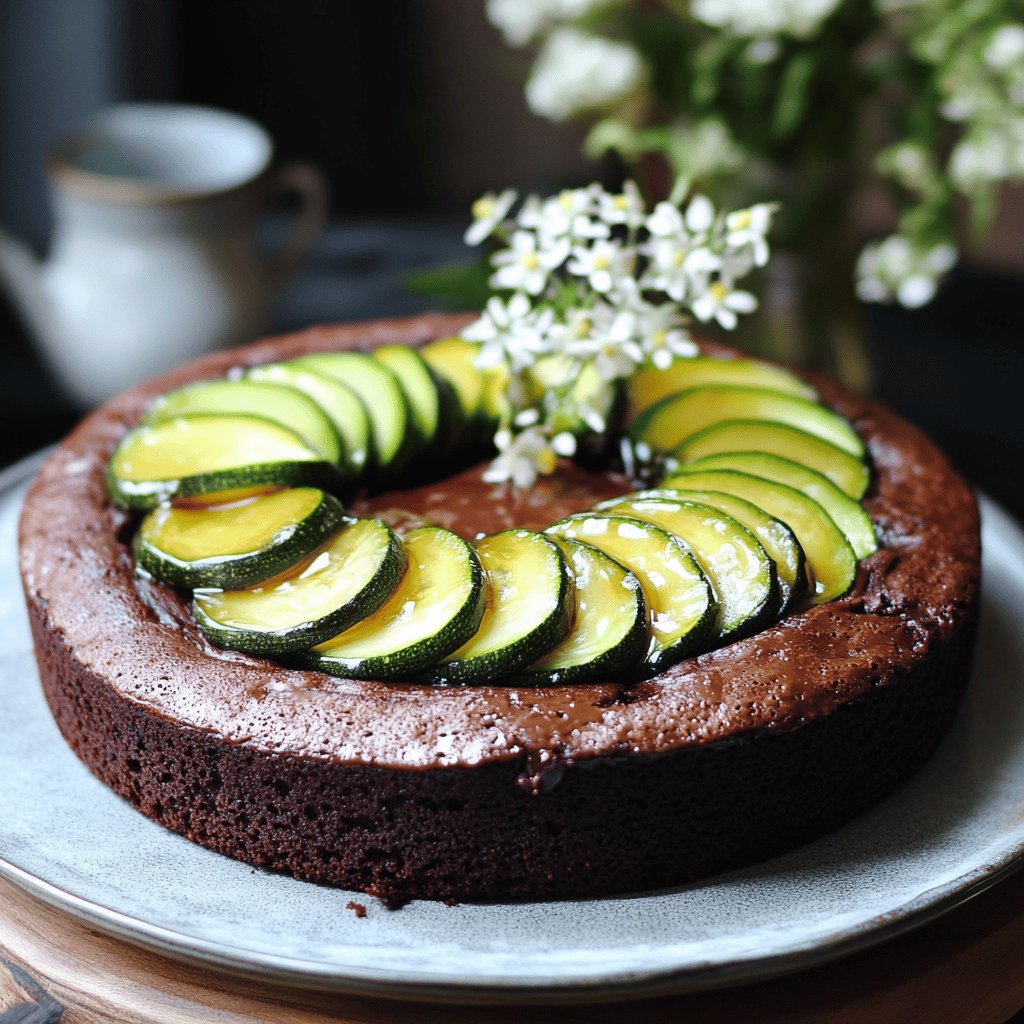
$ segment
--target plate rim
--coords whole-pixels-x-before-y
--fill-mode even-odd
[[[42,901],[117,938],[184,962],[288,987],[427,1002],[479,1004],[524,1003],[545,1004],[603,1002],[707,990],[760,982],[831,962],[903,935],[966,903],[1024,867],[1023,839],[1001,856],[931,888],[876,917],[845,928],[827,938],[802,940],[768,954],[734,958],[731,962],[626,971],[615,977],[588,975],[557,979],[546,976],[503,978],[492,976],[481,982],[465,981],[465,974],[444,974],[412,969],[329,965],[319,961],[259,952],[192,935],[114,909],[41,878],[0,852],[0,876]],[[1024,530],[1000,504],[979,491],[983,528],[1008,532],[1019,547],[1024,562]],[[0,470],[0,500],[33,475],[52,450],[50,446]]]

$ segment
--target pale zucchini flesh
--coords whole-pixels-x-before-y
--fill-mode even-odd
[[[767,453],[758,451],[754,452],[726,453],[703,458],[692,464],[695,468],[732,469],[784,483],[803,492],[821,505],[845,535],[858,559],[866,557],[876,551],[878,546],[870,516],[862,507],[826,476],[791,460]]]
[[[339,464],[343,457],[343,446],[333,422],[314,400],[298,389],[285,383],[252,380],[242,378],[202,381],[191,384],[162,396],[153,405],[143,422],[158,423],[181,417],[199,414],[227,414],[254,415],[277,423],[296,434],[326,461]]]
[[[549,538],[529,530],[514,529],[481,538],[474,544],[485,575],[487,590],[486,607],[478,630],[469,640],[438,665],[433,678],[439,682],[476,682],[500,679],[519,669],[559,643],[569,633],[573,583],[564,557],[558,546]]]
[[[372,357],[389,369],[397,379],[408,404],[411,420],[425,445],[432,445],[436,440],[444,412],[441,394],[428,365],[416,349],[400,345],[386,345],[373,349]]]
[[[286,361],[249,367],[244,372],[245,377],[251,380],[287,384],[303,392],[316,402],[330,419],[343,443],[343,465],[350,476],[360,477],[366,472],[371,455],[370,421],[364,405],[353,391],[339,380]]]
[[[321,459],[319,455],[292,432],[274,422],[252,416],[230,415],[198,415],[138,426],[123,437],[108,465],[108,489],[114,503],[143,511],[168,500],[212,494],[242,488],[272,487],[305,484],[323,485],[330,489],[339,481],[335,468]]]
[[[397,379],[389,369],[363,352],[325,352],[297,358],[292,363],[339,380],[350,387],[361,399],[369,416],[377,469],[383,473],[392,474],[401,468],[408,456],[418,445],[418,435],[410,429],[410,412],[407,402]]]
[[[630,434],[634,441],[644,442],[657,451],[668,453],[676,449],[681,442],[696,432],[714,424],[734,419],[759,419],[790,424],[833,443],[858,459],[864,456],[863,442],[850,424],[835,412],[811,400],[766,389],[721,385],[709,385],[671,395],[644,411],[631,425]]]
[[[687,438],[674,450],[673,455],[683,464],[694,462],[707,456],[735,452],[760,451],[787,458],[825,475],[856,502],[862,498],[870,483],[870,472],[865,462],[831,443],[788,424],[758,420],[728,420],[710,426]]]
[[[678,538],[651,524],[618,515],[581,513],[553,525],[546,532],[552,535],[588,544],[599,549],[633,572],[640,582],[646,606],[648,639],[645,663],[649,669],[659,670],[699,650],[708,638],[715,619],[716,603],[711,588],[694,558]]]
[[[345,522],[342,506],[335,498],[316,488],[290,488],[247,497],[226,504],[202,506],[163,505],[147,514],[135,538],[134,552],[137,563],[154,577],[180,587],[211,587],[231,589],[253,585],[286,570],[331,536]]]
[[[781,367],[751,359],[727,359],[708,356],[697,356],[690,358],[678,358],[664,370],[651,366],[641,368],[629,379],[627,387],[631,414],[635,416],[667,397],[678,392],[707,385],[734,385],[764,388],[813,400],[817,397],[815,389],[793,373]]]
[[[414,529],[403,538],[406,551],[406,572],[390,598],[374,613],[338,635],[314,647],[304,659],[306,664],[334,674],[365,679],[394,679],[431,667],[471,638],[478,630],[485,606],[484,581],[479,559],[469,544],[451,532],[437,527]]]
[[[330,540],[282,574],[253,587],[228,591],[196,589],[193,604],[200,628],[216,644],[255,654],[287,653],[320,643],[373,613],[390,597],[404,572],[405,558],[401,540],[382,522],[374,519],[349,520]]]
[[[800,491],[786,485],[730,470],[702,470],[686,467],[664,480],[662,486],[668,488],[696,488],[734,494],[759,506],[769,514],[785,523],[794,533],[803,549],[810,578],[810,603],[819,604],[841,597],[852,585],[855,577],[857,560],[847,539],[820,505]]]
[[[715,508],[692,501],[673,501],[662,498],[626,499],[607,511],[653,524],[680,538],[687,544],[715,593],[718,606],[714,627],[720,640],[729,640],[755,632],[778,613],[780,603],[775,566],[755,536],[740,523]]]
[[[474,365],[479,351],[478,346],[459,337],[449,337],[430,342],[421,351],[424,360],[452,389],[467,423],[474,423],[480,415],[484,384],[482,372]]]
[[[597,548],[565,538],[555,537],[569,563],[575,580],[576,608],[570,632],[563,641],[525,669],[517,680],[525,685],[563,684],[579,680],[592,680],[632,669],[643,663],[647,649],[646,612],[642,589],[636,575]]]
[[[781,600],[780,614],[803,595],[808,585],[803,551],[791,529],[787,525],[752,503],[734,495],[713,491],[676,487],[672,488],[658,488],[637,492],[628,497],[636,499],[664,499],[695,501],[721,510],[753,532],[775,565]],[[604,510],[620,503],[622,499],[611,499],[595,506],[595,510]]]

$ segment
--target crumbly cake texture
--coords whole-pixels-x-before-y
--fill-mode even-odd
[[[651,680],[528,689],[502,686],[441,687],[342,680],[211,647],[194,626],[186,603],[168,587],[136,578],[130,547],[134,521],[107,501],[104,479],[109,454],[155,396],[189,381],[316,350],[420,343],[458,331],[466,318],[433,316],[312,329],[206,358],[127,391],[88,417],[49,457],[27,494],[20,525],[21,568],[42,683],[59,728],[78,755],[100,779],[149,817],[203,845],[253,864],[401,902],[410,898],[474,901],[577,897],[671,885],[774,855],[832,830],[883,797],[922,765],[948,728],[968,675],[975,627],[980,555],[978,508],[970,489],[924,435],[889,411],[813,377],[823,401],[852,421],[869,447],[875,477],[865,501],[883,548],[860,564],[855,586],[844,598],[787,617],[755,636],[680,663]]]

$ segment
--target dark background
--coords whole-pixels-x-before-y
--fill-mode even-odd
[[[48,145],[103,104],[121,99],[165,99],[219,105],[251,115],[270,129],[281,157],[314,159],[331,182],[333,222],[306,269],[282,297],[274,313],[274,330],[315,322],[416,312],[434,303],[409,291],[403,283],[412,269],[468,258],[460,240],[468,202],[480,192],[512,183],[522,188],[551,189],[598,174],[577,156],[579,136],[574,130],[545,124],[525,113],[520,92],[524,58],[507,50],[482,16],[482,0],[212,0],[0,0],[0,226],[44,253],[50,226],[42,159]],[[1024,282],[1024,240],[1006,217],[992,251],[967,261],[933,304],[916,313],[876,306],[868,311],[878,396],[932,432],[970,479],[1024,516],[1024,416],[1018,394],[1024,375]],[[54,390],[9,304],[0,296],[0,466],[59,438],[79,416]]]

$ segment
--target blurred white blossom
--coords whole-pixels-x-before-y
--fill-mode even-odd
[[[839,5],[842,0],[693,0],[691,7],[694,17],[708,25],[722,29],[736,36],[751,38],[787,35],[799,38],[806,38],[816,33],[822,23]]]
[[[880,242],[866,246],[857,263],[857,295],[865,301],[889,302],[894,300],[908,308],[917,308],[926,304],[934,297],[939,279],[953,267],[957,258],[957,250],[950,244],[940,244],[928,247],[915,246],[909,239],[900,235],[893,235]]]
[[[555,28],[543,43],[526,85],[526,100],[534,112],[555,121],[563,121],[581,112],[611,105],[627,96],[643,82],[645,70],[640,54],[630,44],[589,34],[574,28]]]
[[[499,226],[507,215],[517,197],[516,190],[508,189],[497,195],[489,192],[475,201],[471,209],[473,221],[465,233],[464,239],[467,245],[478,245],[493,233]]]
[[[487,0],[486,9],[488,18],[503,34],[510,45],[519,46],[531,41],[543,30],[556,24],[583,16],[598,8],[610,6],[615,0]]]
[[[510,248],[495,253],[491,262],[498,268],[491,279],[491,285],[498,289],[519,289],[531,295],[539,295],[544,289],[550,273],[563,262],[569,251],[569,242],[564,240],[554,242],[551,246],[544,246],[536,234],[521,230],[512,235]]]

